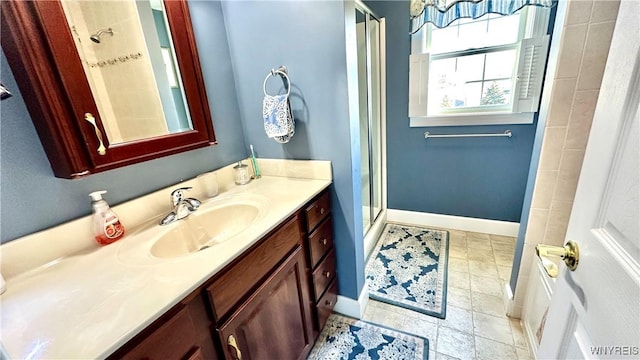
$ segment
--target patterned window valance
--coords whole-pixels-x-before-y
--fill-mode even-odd
[[[490,13],[496,13],[504,15],[509,15],[528,5],[547,7],[553,6],[553,0],[411,0],[411,34],[415,33],[428,22],[430,22],[439,28],[445,27],[455,20],[462,18],[477,18]]]

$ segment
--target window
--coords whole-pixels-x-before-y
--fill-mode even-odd
[[[410,62],[409,114],[411,118],[411,126],[474,125],[506,123],[531,123],[539,102],[549,37],[546,33],[548,25],[549,9],[530,7],[508,16],[489,14],[477,19],[462,18],[441,29],[429,24],[413,35]]]

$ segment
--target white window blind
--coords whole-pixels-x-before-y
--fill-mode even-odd
[[[545,65],[547,57],[550,36],[546,35],[541,37],[529,39],[525,39],[521,42],[514,98],[512,112],[520,113],[525,112],[537,112],[540,99]]]

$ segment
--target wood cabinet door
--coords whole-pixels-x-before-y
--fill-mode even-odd
[[[281,360],[294,359],[304,359],[312,346],[312,321],[308,306],[309,298],[309,292],[307,276],[305,272],[305,256],[300,246],[273,273],[250,298],[237,309],[230,318],[218,331],[226,359]]]

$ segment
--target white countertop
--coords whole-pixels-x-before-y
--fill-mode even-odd
[[[7,280],[7,292],[1,296],[1,341],[10,358],[46,359],[73,358],[104,358],[116,350],[202,284],[231,261],[331,184],[330,180],[322,180],[264,176],[244,186],[231,186],[209,202],[236,195],[261,197],[267,204],[266,211],[246,230],[229,240],[197,253],[174,259],[147,261],[124,260],[119,253],[141,238],[129,234],[115,243],[77,255],[64,257],[60,260],[20,274]]]

